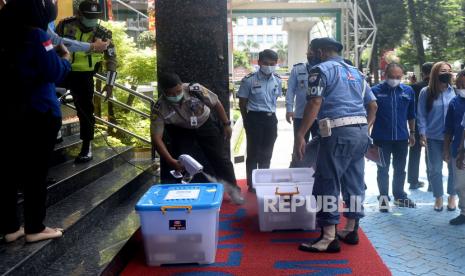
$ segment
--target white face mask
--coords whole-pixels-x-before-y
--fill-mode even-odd
[[[276,66],[269,66],[262,65],[260,66],[260,70],[261,70],[263,74],[268,75],[269,75],[275,72],[275,70]]]
[[[399,86],[401,81],[396,79],[387,79],[386,82],[389,86],[394,87],[395,87]]]
[[[458,95],[463,98],[465,98],[465,89],[455,89],[455,90],[457,94]]]

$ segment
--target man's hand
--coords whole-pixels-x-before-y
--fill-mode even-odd
[[[449,151],[444,151],[443,154],[443,161],[447,163],[451,162],[450,161],[450,155]]]
[[[94,52],[100,53],[106,50],[107,50],[108,47],[111,41],[110,40],[102,41],[102,39],[98,38],[92,43],[91,44],[91,51]]]
[[[173,158],[167,161],[168,165],[177,171],[179,172],[183,172],[185,169],[179,161]]]
[[[67,48],[64,44],[60,44],[55,47],[55,50],[58,56],[69,61],[71,61],[71,55]]]
[[[104,85],[106,86],[104,87],[102,92],[105,92],[106,95],[104,101],[108,101],[107,100],[112,97],[113,91],[113,87],[114,86],[106,84],[108,85]]]
[[[231,126],[227,125],[225,125],[223,130],[224,132],[224,137],[227,141],[228,140],[231,138],[232,134],[232,130]]]
[[[458,169],[463,170],[465,169],[465,151],[463,148],[459,153],[456,160],[456,165]]]
[[[294,112],[286,112],[286,120],[288,123],[292,123],[291,120],[293,121],[294,119]]]
[[[298,161],[302,160],[305,153],[305,139],[303,136],[297,135],[295,140],[294,147],[294,154],[296,158]]]
[[[409,136],[409,147],[413,147],[415,144],[416,143],[415,134],[414,132],[411,132]]]
[[[425,147],[427,146],[427,140],[425,135],[420,135],[420,146]]]

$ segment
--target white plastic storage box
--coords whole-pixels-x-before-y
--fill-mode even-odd
[[[292,168],[288,169],[258,169],[253,171],[252,178],[253,185],[256,190],[260,231],[286,230],[297,229],[308,230],[315,229],[315,218],[316,202],[312,194],[314,180],[313,176],[314,172],[312,168]]]
[[[176,184],[156,185],[151,187],[139,201],[136,206],[136,210],[140,217],[147,264],[151,266],[159,266],[163,264],[188,263],[210,264],[215,262],[215,258],[218,240],[219,213],[223,195],[223,184],[209,183],[207,184]]]

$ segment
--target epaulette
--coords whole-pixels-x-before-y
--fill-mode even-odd
[[[244,81],[244,80],[249,78],[253,76],[254,74],[254,72],[252,72],[243,77],[242,81]]]
[[[305,63],[296,63],[298,64],[294,64],[293,67],[299,65],[303,65]]]
[[[281,76],[279,74],[275,73],[273,73],[274,76],[280,79],[281,79]]]
[[[101,38],[101,39],[105,41],[107,39],[112,39],[112,31],[106,28],[101,25],[98,25],[95,30],[95,37]]]
[[[69,16],[71,17],[67,17],[61,20],[59,23],[66,24],[68,24],[78,20],[79,19],[75,16]]]
[[[199,98],[208,96],[208,91],[202,86],[198,83],[189,83],[188,87],[189,89],[190,94],[191,94],[196,97]]]

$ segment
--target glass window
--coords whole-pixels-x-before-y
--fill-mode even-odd
[[[283,23],[283,18],[281,17],[277,17],[277,23],[276,21],[277,25],[282,25]]]
[[[272,18],[271,17],[267,17],[267,25],[272,25]]]
[[[244,42],[244,35],[238,35],[237,38],[237,42],[239,43]]]
[[[263,19],[264,18],[261,17],[257,18],[257,25],[263,25]]]
[[[247,41],[254,41],[254,36],[252,35],[247,35]]]
[[[253,24],[254,18],[247,18],[247,25],[252,26]]]
[[[279,35],[281,34],[277,35],[277,40],[278,42],[282,42],[283,40],[283,35]]]
[[[267,35],[266,42],[268,43],[272,43],[273,41],[273,35]]]
[[[257,35],[257,42],[259,43],[263,43],[263,35]]]

